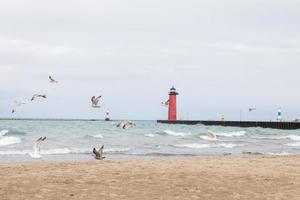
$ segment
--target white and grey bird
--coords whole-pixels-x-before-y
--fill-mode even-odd
[[[97,151],[96,148],[93,148],[94,158],[98,160],[102,160],[106,158],[103,156],[103,152],[104,146],[103,144],[100,149]]]
[[[91,107],[96,108],[100,108],[100,106],[98,106],[99,100],[102,96],[101,95],[97,97],[93,96],[91,99]]]
[[[33,101],[37,98],[47,98],[47,96],[45,95],[38,94],[34,94],[32,98],[31,97],[31,101]]]
[[[169,104],[169,100],[168,100],[164,102],[161,102],[161,105],[164,106],[168,106]]]
[[[257,109],[255,108],[249,108],[249,112],[251,112]]]
[[[33,146],[33,148],[32,152],[29,153],[29,155],[33,158],[40,158],[42,157],[40,153],[40,147],[42,142],[45,141],[46,137],[42,137],[38,138],[35,142]]]
[[[15,101],[12,109],[12,113],[15,113],[17,108],[27,103],[23,101]]]
[[[210,131],[208,131],[208,135],[207,136],[208,140],[213,141],[217,141],[218,139],[216,134]]]
[[[118,127],[120,127],[124,129],[132,128],[133,127],[137,125],[133,122],[126,120],[124,120],[119,122],[115,125]]]
[[[51,77],[53,76],[49,76],[50,83],[58,83],[58,81],[57,81],[53,78]]]

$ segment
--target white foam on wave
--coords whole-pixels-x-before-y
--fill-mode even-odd
[[[258,139],[274,139],[272,140],[276,139],[274,140],[285,139],[280,136],[281,137],[277,136],[274,136],[270,135],[268,136],[250,136],[251,138]]]
[[[1,137],[0,140],[0,146],[12,145],[13,144],[21,143],[21,138],[10,136],[3,136],[5,137]]]
[[[292,140],[299,141],[300,141],[300,136],[298,135],[288,135],[287,138]]]
[[[107,148],[109,149],[104,149],[104,152],[115,153],[121,152],[125,152],[130,151],[130,148]]]
[[[300,147],[300,142],[295,142],[297,143],[292,143],[284,144],[287,146],[296,147]]]
[[[279,153],[268,153],[269,155],[282,156],[291,155],[291,153],[285,152],[281,152]]]
[[[53,155],[70,154],[86,154],[91,153],[92,155],[92,149],[74,148],[69,148],[65,147],[65,148],[44,149],[41,150],[41,155]],[[18,150],[16,151],[0,151],[0,155],[27,155],[31,153],[33,151],[31,150]],[[104,152],[107,153],[115,153],[126,152],[130,150],[130,148],[111,148],[107,149],[104,149]]]
[[[99,134],[92,137],[99,138],[103,138],[103,135]]]
[[[174,145],[175,147],[184,148],[191,148],[200,149],[205,148],[209,148],[212,146],[209,144],[201,144],[195,143],[191,143],[189,144],[182,144]]]
[[[0,136],[2,136],[6,135],[9,131],[4,129],[5,130],[1,130],[0,132]]]
[[[68,148],[56,148],[54,149],[49,149],[41,150],[41,155],[51,155],[64,154],[68,154],[73,152]],[[33,150],[20,150],[18,151],[0,151],[0,155],[27,155],[33,152],[31,151]]]
[[[276,140],[289,139],[291,140],[300,141],[300,136],[298,135],[294,135],[278,136],[271,135],[269,136],[252,136],[252,138],[259,139],[271,139]]]
[[[145,134],[144,136],[153,138],[154,137],[156,136],[153,134]]]
[[[104,148],[103,152],[104,151],[106,153],[111,153],[126,152],[130,150],[130,148]],[[88,153],[92,153],[92,149],[82,148],[71,148],[70,151],[70,153],[84,154]]]
[[[22,150],[20,151],[0,151],[0,155],[25,155],[30,153],[30,151],[28,150]]]
[[[175,136],[184,137],[190,135],[191,135],[191,133],[177,132],[169,130],[165,130],[164,133],[168,134],[166,135]]]
[[[246,134],[246,131],[237,131],[233,132],[228,132],[214,133],[215,134],[218,136],[231,137],[237,137],[242,136]]]
[[[73,152],[68,148],[56,148],[54,149],[49,149],[41,150],[41,154],[44,155],[52,155],[65,154],[69,154]]]
[[[203,135],[198,137],[200,137],[200,138],[205,140],[212,141],[216,141],[219,139],[215,138],[211,138],[207,136]]]
[[[215,147],[229,148],[233,148],[243,146],[245,146],[241,144],[227,143],[219,143],[215,145],[217,146]]]
[[[197,149],[208,148],[234,148],[240,146],[244,146],[240,144],[226,143],[209,144],[207,144],[191,143],[189,144],[182,144],[174,145],[175,147],[186,148],[193,148]]]

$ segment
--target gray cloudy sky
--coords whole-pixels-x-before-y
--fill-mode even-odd
[[[62,0],[41,1],[35,0],[12,0],[0,2],[0,117],[11,117],[11,105],[14,100],[27,100],[35,93],[46,93],[49,98],[45,101],[39,101],[34,104],[29,104],[19,109],[14,117],[87,118],[103,118],[106,109],[110,109],[113,118],[154,119],[166,119],[166,109],[160,106],[160,101],[166,100],[169,88],[174,84],[180,94],[178,98],[179,116],[186,119],[219,119],[222,113],[226,119],[239,119],[240,108],[244,119],[276,119],[277,108],[281,105],[286,119],[300,118],[300,94],[299,90],[300,58],[300,1],[254,0],[203,1],[195,0],[105,0],[74,0],[70,1]],[[98,110],[89,108],[90,96],[103,94],[102,108]],[[51,74],[61,82],[56,85],[49,84],[47,76]],[[246,112],[248,107],[256,107],[257,111],[250,113]]]

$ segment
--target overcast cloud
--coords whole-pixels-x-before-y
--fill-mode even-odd
[[[46,93],[49,99],[21,107],[13,117],[54,118],[103,118],[106,110],[110,109],[113,118],[150,119],[163,119],[167,116],[165,108],[160,106],[160,102],[167,99],[168,90],[174,84],[180,94],[178,98],[179,117],[186,119],[219,119],[223,113],[226,119],[239,119],[240,109],[244,119],[275,119],[278,106],[282,108],[286,119],[300,118],[299,66],[300,60],[300,1],[252,0],[205,1],[193,0],[150,0],[112,0],[106,1],[100,0],[55,0],[49,1],[11,0],[0,2],[0,117],[11,117],[11,105],[14,100],[27,100],[35,93]],[[103,94],[103,101],[99,110],[89,108],[90,96]],[[48,79],[49,74],[59,80],[59,84],[49,84]],[[248,107],[257,107],[256,111],[252,113],[247,112]]]

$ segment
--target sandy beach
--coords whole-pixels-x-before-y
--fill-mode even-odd
[[[53,163],[43,162],[20,164],[0,165],[0,175],[1,179],[0,186],[0,195],[2,199],[85,199],[300,199],[300,156],[285,156],[281,157],[273,156],[245,156],[237,157],[225,156],[223,157],[191,158],[164,160],[141,160],[119,161],[98,161],[67,163]]]

